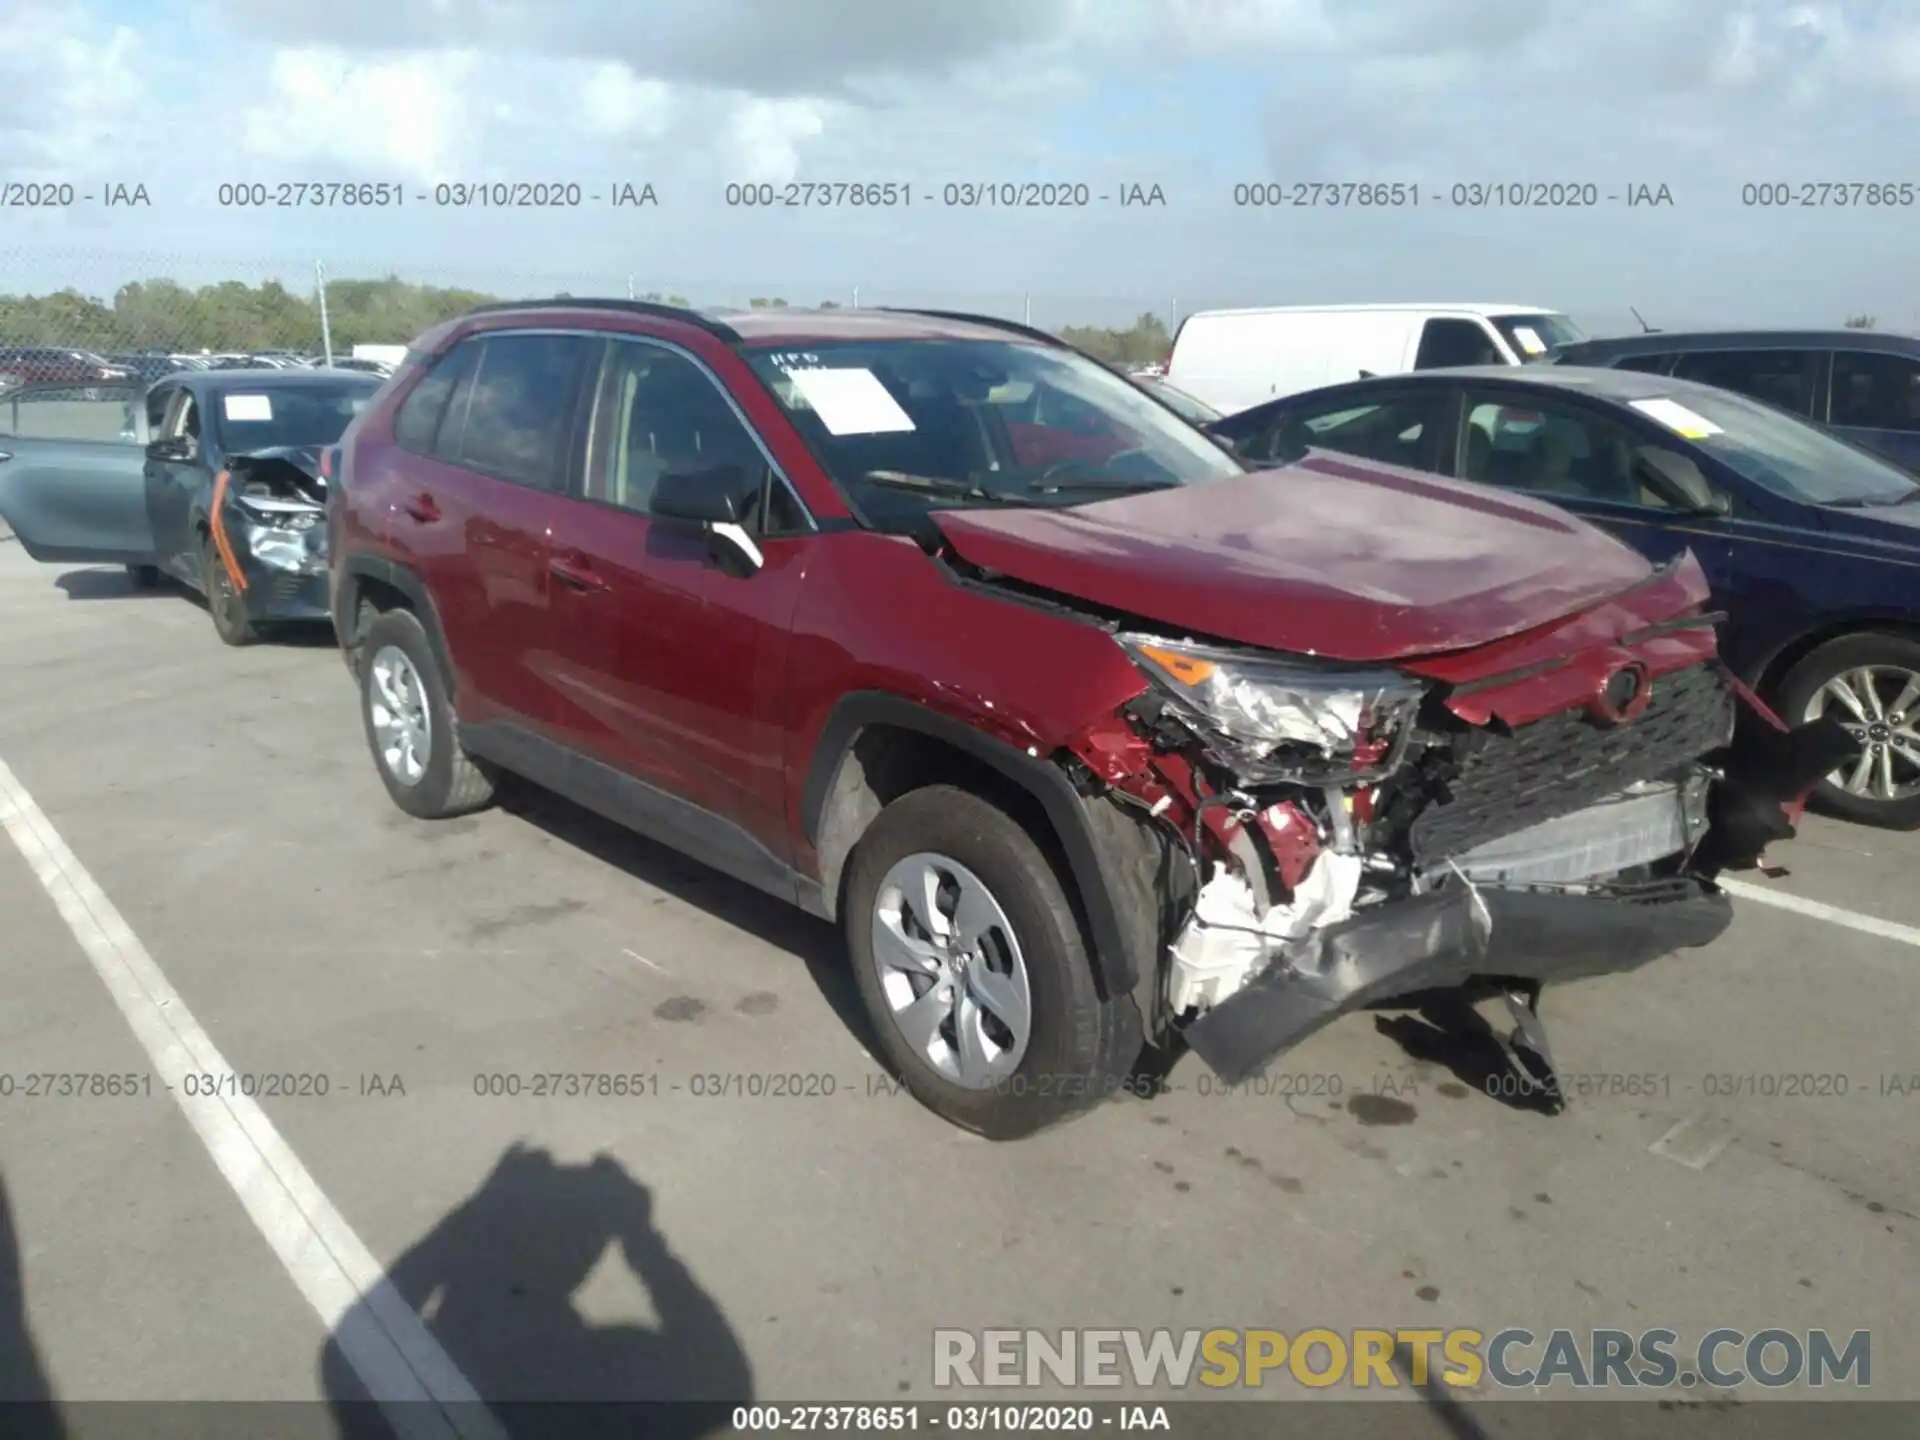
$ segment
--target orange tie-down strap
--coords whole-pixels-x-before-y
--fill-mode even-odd
[[[247,582],[226,529],[223,512],[230,476],[230,471],[223,470],[215,476],[210,502],[209,515],[210,531],[217,553],[237,593],[245,594]]]

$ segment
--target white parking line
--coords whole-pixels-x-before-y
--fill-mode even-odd
[[[1715,881],[1721,888],[1734,896],[1920,948],[1920,929],[1738,880],[1723,878]]]
[[[184,1082],[189,1075],[234,1073],[129,926],[5,763],[0,761],[0,822],[39,879],[221,1173],[365,1387],[402,1436],[505,1440],[505,1430],[384,1274],[382,1266],[347,1224],[257,1104],[241,1095],[189,1096]]]

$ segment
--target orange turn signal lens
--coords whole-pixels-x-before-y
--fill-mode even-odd
[[[1140,653],[1161,667],[1176,680],[1189,686],[1200,684],[1213,675],[1218,667],[1215,662],[1198,658],[1175,651],[1155,646],[1140,646]]]

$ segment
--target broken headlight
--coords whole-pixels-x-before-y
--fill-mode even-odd
[[[247,521],[246,534],[249,551],[262,563],[274,568],[313,574],[324,567],[324,532],[318,529],[323,516],[317,508],[307,504],[244,494],[234,497]]]
[[[1396,764],[1427,686],[1391,669],[1347,667],[1124,633],[1116,638],[1192,728],[1213,742],[1250,780],[1287,778],[1302,783],[1335,783],[1384,773]]]

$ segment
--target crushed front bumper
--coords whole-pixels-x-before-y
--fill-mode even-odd
[[[303,573],[265,564],[249,553],[243,552],[240,558],[246,583],[242,595],[249,617],[254,621],[270,624],[289,624],[331,621],[329,578],[324,570],[314,573]]]
[[[1186,1043],[1229,1085],[1258,1076],[1273,1059],[1343,1014],[1382,1002],[1482,981],[1508,993],[1536,993],[1542,985],[1634,969],[1676,950],[1705,946],[1730,924],[1731,908],[1726,895],[1708,882],[1680,878],[1600,895],[1475,887],[1457,880],[1426,896],[1374,906],[1287,947],[1279,962],[1191,1022],[1183,1031]]]

